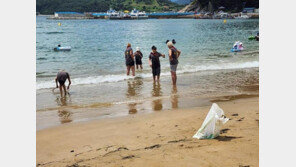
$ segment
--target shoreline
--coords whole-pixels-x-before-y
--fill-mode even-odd
[[[168,110],[151,114],[138,114],[125,117],[110,118],[85,122],[74,123],[42,130],[38,131],[36,135],[37,166],[53,166],[82,165],[91,166],[95,165],[104,166],[185,166],[236,166],[243,165],[258,166],[259,160],[259,101],[258,97],[226,96],[227,97],[218,97],[214,100],[224,111],[226,116],[231,119],[223,127],[222,133],[217,139],[209,140],[198,140],[192,138],[201,125],[211,105],[182,109]]]
[[[160,15],[148,15],[146,19],[221,19],[235,19],[235,15],[236,16],[240,15],[240,13],[229,13],[230,16],[228,16],[225,18],[220,18],[218,17],[216,18],[212,16],[211,17],[205,16],[202,14],[197,14],[179,15],[169,15],[171,14],[164,15],[167,13],[164,13]],[[47,19],[54,20],[93,20],[97,19],[112,20],[142,20],[144,19],[134,18],[124,19],[123,17],[121,18],[115,19],[111,19],[105,16],[108,16],[106,15],[96,16],[88,14],[89,15],[79,16],[72,16],[70,17],[66,16],[60,17],[56,17],[53,15],[44,15],[40,14],[35,16],[47,16]],[[249,19],[259,19],[259,13],[246,13],[247,16],[249,16],[248,20]]]
[[[36,116],[37,130],[45,129],[51,127],[62,125],[66,123],[85,122],[93,120],[99,120],[112,117],[121,117],[129,115],[152,113],[168,110],[183,109],[208,105],[217,98],[224,98],[224,96],[242,96],[240,95],[250,96],[258,94],[258,68],[251,69],[231,70],[223,71],[180,75],[178,83],[176,87],[172,87],[170,77],[162,77],[160,84],[153,84],[150,78],[144,79],[139,78],[116,83],[108,83],[96,85],[80,86],[73,86],[71,94],[66,100],[60,99],[58,91],[53,94],[50,90],[37,93],[37,105]]]

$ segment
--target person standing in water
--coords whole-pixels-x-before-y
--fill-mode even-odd
[[[156,79],[157,76],[157,82],[158,80],[159,82],[161,69],[159,57],[161,57],[165,58],[165,55],[158,52],[157,53],[157,48],[154,46],[152,46],[152,51],[149,56],[149,64],[152,69],[153,79],[154,83]]]
[[[133,51],[131,47],[131,44],[129,43],[128,42],[127,47],[125,51],[125,57],[127,70],[127,74],[128,76],[130,72],[130,68],[132,71],[132,75],[135,76],[135,65]]]
[[[177,50],[174,46],[172,42],[168,42],[167,45],[169,49],[169,58],[170,64],[171,74],[173,85],[176,85],[177,77],[176,73],[178,64],[178,59],[181,53],[181,51]]]
[[[60,93],[62,98],[63,96],[63,89],[64,91],[64,96],[66,96],[66,92],[67,94],[65,83],[68,78],[69,83],[67,87],[67,90],[69,90],[71,83],[71,81],[69,73],[64,70],[60,70],[62,71],[59,71],[55,79],[56,84],[56,88],[60,87],[58,88],[60,88]],[[58,85],[59,82],[59,86]]]
[[[136,66],[137,70],[139,65],[141,69],[143,69],[142,64],[142,60],[143,54],[141,52],[139,46],[138,48],[137,46],[136,51],[134,54],[136,62]]]

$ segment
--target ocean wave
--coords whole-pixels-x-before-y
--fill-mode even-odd
[[[59,32],[56,31],[52,32],[45,32],[45,34],[63,34],[65,32]]]
[[[202,71],[224,70],[231,69],[237,69],[248,68],[259,67],[259,62],[257,61],[250,61],[252,62],[236,63],[227,63],[223,64],[207,65],[196,66],[190,65],[186,65],[180,68],[177,72],[179,74],[190,73]],[[77,85],[96,84],[110,82],[117,82],[134,78],[135,77],[129,76],[124,75],[126,74],[120,74],[116,75],[111,75],[95,76],[80,78],[76,78],[72,79],[72,85]],[[39,89],[52,88],[56,85],[55,84],[54,80],[50,81],[43,81],[37,82],[37,84],[36,88]],[[144,73],[140,74],[136,74],[136,77],[144,78],[151,77],[151,73]],[[169,76],[170,72],[168,71],[166,72],[162,72],[161,75],[164,76]]]
[[[39,78],[48,78],[49,77],[53,78],[57,75],[47,75],[37,74],[36,77]]]
[[[41,58],[37,58],[37,60],[47,60],[47,58],[43,57],[39,57]]]

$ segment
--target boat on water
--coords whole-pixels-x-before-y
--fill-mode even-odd
[[[120,18],[124,20],[128,20],[132,19],[131,15],[127,14],[129,13],[125,13],[121,15],[123,16]]]
[[[123,11],[118,12],[112,9],[111,9],[107,11],[107,17],[111,20],[123,20],[140,19],[148,19],[148,17],[145,12],[146,11],[141,12],[135,9],[130,12],[130,13],[127,11],[121,12]]]
[[[148,19],[148,16],[145,12],[144,10],[143,12],[139,12],[138,17],[138,19]]]
[[[148,19],[148,17],[145,12],[146,11],[143,11],[141,12],[135,9],[133,9],[130,14],[131,18],[134,19]]]
[[[238,19],[249,19],[250,17],[246,14],[242,13],[238,16],[233,18]]]
[[[57,46],[59,47],[55,47],[54,50],[55,51],[71,51],[71,46],[63,46],[65,47]]]
[[[230,14],[222,11],[221,11],[217,13],[214,13],[213,18],[216,19],[228,19],[232,18]]]
[[[111,9],[107,11],[107,15],[109,19],[120,19],[121,17],[120,18],[120,13],[115,10]]]

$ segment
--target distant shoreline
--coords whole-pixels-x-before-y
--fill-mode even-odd
[[[146,19],[235,19],[235,17],[240,16],[240,13],[236,13],[238,12],[234,13],[229,13],[229,16],[224,18],[220,17],[222,18],[212,17],[214,16],[209,17],[206,15],[198,13],[198,14],[179,15],[148,15],[148,18]],[[105,16],[101,16],[97,17],[88,15],[82,16],[73,16],[69,17],[65,16],[60,17],[56,17],[53,15],[52,15],[39,14],[35,16],[45,16],[49,17],[46,19],[59,20],[78,20],[97,19],[109,19],[109,18]],[[246,13],[245,15],[249,17],[248,19],[259,19],[259,13]],[[138,20],[136,19],[114,19],[117,20]]]

